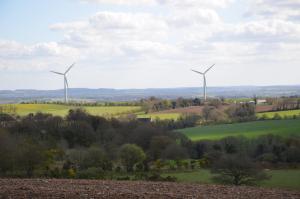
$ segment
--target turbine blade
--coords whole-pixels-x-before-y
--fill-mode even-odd
[[[49,71],[51,72],[59,75],[63,75],[65,74],[53,71]]]
[[[69,67],[64,74],[67,74],[75,64],[74,62],[70,67],[69,65]]]
[[[210,70],[216,65],[214,63],[212,66],[207,69],[204,73],[204,74],[208,72]]]
[[[194,73],[202,74],[203,76],[204,73],[191,69],[191,71],[196,72]]]

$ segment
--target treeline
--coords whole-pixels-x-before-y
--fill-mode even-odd
[[[201,159],[204,164],[208,167],[215,163],[223,157],[227,155],[234,155],[241,154],[245,157],[249,158],[254,162],[259,162],[267,168],[278,167],[299,167],[300,159],[300,137],[296,136],[284,138],[279,136],[271,135],[259,136],[261,137],[249,139],[244,137],[228,137],[221,140],[215,141],[200,141],[193,143],[194,145],[195,153],[193,157],[196,159]]]
[[[147,99],[142,99],[140,102],[142,107],[144,111],[149,112],[155,112],[172,109],[189,107],[194,106],[201,106],[205,104],[212,106],[218,107],[225,103],[225,99],[223,98],[219,99],[215,98],[216,99],[210,99],[204,103],[204,100],[197,98],[190,99],[182,98],[181,97],[173,100],[156,98],[155,97],[151,97]]]
[[[274,111],[278,111],[291,110],[300,109],[300,98],[298,97],[282,97],[280,98],[268,98],[266,99],[267,103],[274,106]]]
[[[134,119],[120,120],[113,118],[109,119],[90,115],[81,109],[70,110],[66,117],[53,116],[49,114],[36,113],[21,117],[17,117],[6,114],[0,114],[0,176],[7,177],[36,177],[73,178],[83,178],[110,179],[114,176],[125,175],[124,179],[128,179],[127,174],[136,174],[136,179],[167,180],[175,180],[170,178],[166,179],[156,174],[148,176],[149,172],[159,172],[167,170],[211,168],[217,172],[221,165],[240,164],[240,156],[244,157],[243,162],[248,164],[244,167],[248,172],[250,164],[271,167],[284,166],[288,167],[300,165],[300,137],[284,138],[273,136],[266,136],[255,139],[238,138],[234,137],[226,138],[219,141],[210,141],[192,142],[182,134],[169,130],[174,128],[194,126],[198,116],[190,116],[177,121],[171,121],[142,122]],[[252,118],[252,105],[242,104],[230,111],[231,116],[237,120]]]
[[[236,104],[232,104],[225,109],[221,107],[220,106],[219,104],[215,103],[216,104],[212,104],[208,105],[208,104],[204,105],[201,114],[200,112],[201,120],[200,118],[200,123],[204,125],[210,124],[231,123],[253,121],[257,119],[256,117],[255,106],[256,105],[248,103]]]
[[[187,147],[191,142],[182,134],[166,130],[161,124],[141,122],[137,120],[121,121],[114,118],[108,119],[102,117],[89,115],[82,109],[70,110],[69,114],[64,118],[47,114],[38,113],[16,118],[7,114],[0,114],[0,171],[1,175],[16,176],[24,176],[31,177],[37,172],[42,172],[43,175],[68,176],[73,176],[89,169],[95,169],[105,171],[131,171],[135,169],[147,170],[149,162],[162,158],[168,159],[172,159],[176,156],[183,158],[189,158]]]

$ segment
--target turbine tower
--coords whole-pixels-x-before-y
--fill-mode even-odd
[[[193,72],[203,75],[204,83],[203,81],[203,85],[204,93],[203,91],[204,95],[204,99],[206,102],[207,98],[207,84],[206,77],[206,73],[212,69],[215,65],[214,63],[212,66],[208,68],[205,72],[201,72],[191,69]]]
[[[58,72],[54,71],[49,71],[56,74],[61,75],[64,77],[64,102],[67,103],[68,103],[68,87],[69,89],[68,82],[66,74],[67,76],[67,74],[75,64],[74,62],[71,66],[69,66],[67,70],[63,73]]]

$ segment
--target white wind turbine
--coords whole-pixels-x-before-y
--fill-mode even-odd
[[[203,85],[204,91],[204,99],[206,102],[207,98],[207,86],[206,77],[206,73],[212,69],[215,65],[214,63],[212,66],[208,68],[205,72],[201,72],[191,69],[193,72],[203,75],[204,81]]]
[[[70,67],[69,65],[69,68],[63,73],[58,72],[54,71],[50,71],[50,72],[60,75],[64,76],[64,102],[67,103],[68,103],[68,90],[69,86],[68,85],[67,76],[66,76],[67,74],[75,64],[74,62]]]

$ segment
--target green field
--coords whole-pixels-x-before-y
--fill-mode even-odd
[[[89,113],[93,115],[107,116],[119,116],[128,113],[132,113],[136,114],[138,118],[151,118],[154,120],[158,119],[162,120],[171,119],[176,120],[182,115],[178,113],[152,113],[146,114],[141,111],[141,107],[137,106],[73,106],[53,104],[10,104],[8,105],[0,105],[0,107],[14,107],[16,110],[16,114],[23,116],[32,113],[42,112],[43,113],[49,113],[54,115],[63,116],[67,115],[68,111],[75,108],[83,108]]]
[[[292,116],[296,115],[300,116],[300,110],[290,110],[286,111],[278,111],[272,112],[260,113],[256,114],[258,118],[263,118],[261,117],[266,116],[268,118],[272,118],[276,115],[274,114],[277,114],[282,117],[294,117]]]
[[[268,175],[272,175],[271,179],[263,181],[259,185],[263,187],[278,188],[282,188],[300,190],[300,170],[269,170],[271,171],[266,171]],[[182,172],[166,173],[162,175],[165,176],[173,176],[177,178],[179,182],[197,183],[206,184],[211,184],[213,183],[211,179],[213,175],[208,171],[210,170],[206,170],[202,170],[189,172]]]
[[[262,135],[271,134],[279,135],[283,136],[294,135],[300,135],[300,122],[299,118],[294,120],[270,120],[250,122],[243,123],[227,124],[218,125],[210,126],[201,126],[190,128],[182,129],[178,131],[183,133],[193,141],[203,140],[207,139],[208,140],[215,140],[230,136],[244,136],[250,138],[254,138]]]
[[[40,112],[45,113],[49,113],[54,115],[65,116],[68,112],[70,109],[77,108],[82,108],[86,110],[89,113],[93,115],[98,115],[102,116],[109,115],[119,115],[132,112],[136,112],[140,110],[140,107],[136,106],[79,106],[58,105],[56,104],[15,104],[11,105],[0,105],[0,107],[11,106],[16,108],[16,114],[23,116],[32,113]]]

